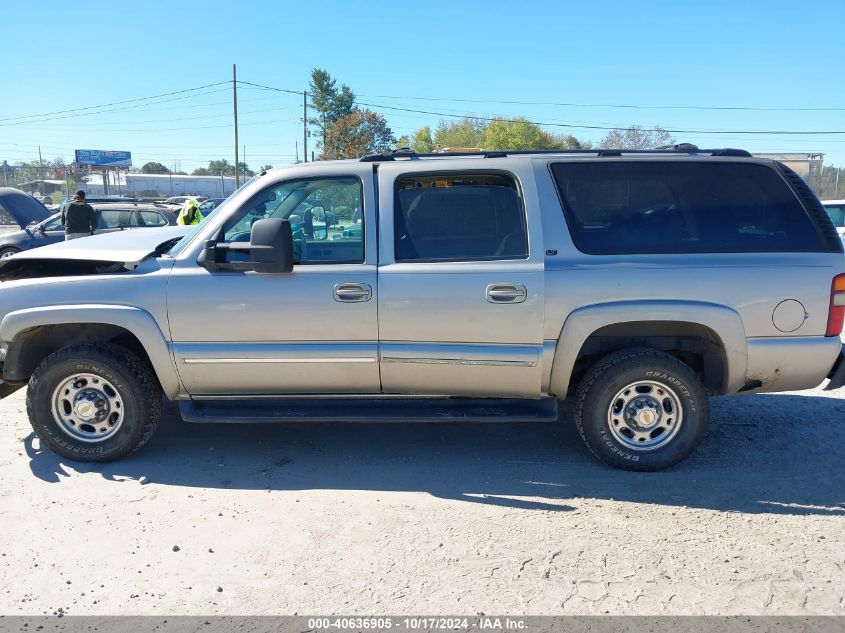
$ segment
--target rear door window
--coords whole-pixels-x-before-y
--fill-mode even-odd
[[[133,211],[129,210],[110,210],[98,211],[97,229],[113,229],[129,227],[131,223]]]
[[[167,225],[168,223],[167,219],[160,213],[153,211],[139,211],[138,214],[140,216],[141,226],[152,227],[159,227]]]
[[[523,259],[528,256],[528,245],[524,211],[516,183],[512,177],[498,174],[447,173],[430,175],[416,174],[398,178],[394,209],[395,261],[461,261]]]
[[[574,243],[580,251],[593,254],[763,252],[802,252],[826,250],[814,224],[788,185],[776,171],[764,165],[722,162],[615,161],[552,164],[551,168]]]

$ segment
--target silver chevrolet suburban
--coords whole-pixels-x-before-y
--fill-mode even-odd
[[[737,150],[702,150],[686,145],[653,151],[499,152],[423,156],[404,151],[352,161],[318,162],[264,172],[239,189],[200,224],[189,229],[145,229],[78,240],[14,255],[0,264],[0,396],[28,384],[27,413],[42,444],[63,457],[86,461],[110,461],[137,450],[151,437],[159,421],[163,393],[189,422],[349,420],[354,421],[554,421],[560,399],[572,398],[577,428],[590,450],[607,464],[631,470],[657,470],[677,463],[693,452],[707,429],[709,396],[811,388],[830,378],[831,389],[845,384],[840,338],[845,312],[845,256],[834,225],[804,181],[784,165]]]

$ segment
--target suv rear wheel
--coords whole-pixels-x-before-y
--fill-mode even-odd
[[[601,359],[587,372],[577,391],[575,405],[575,421],[580,434],[593,454],[605,463],[622,469],[644,471],[658,470],[674,465],[689,456],[702,440],[709,421],[709,407],[704,387],[696,374],[685,364],[666,353],[649,348],[620,350]]]
[[[159,421],[161,406],[161,391],[150,367],[131,351],[118,345],[103,343],[87,343],[67,347],[47,357],[34,372],[28,385],[27,410],[32,427],[42,443],[53,452],[72,460],[101,462],[118,459],[140,448],[151,436]]]

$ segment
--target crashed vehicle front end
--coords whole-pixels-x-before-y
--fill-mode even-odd
[[[130,311],[142,312],[158,325],[162,333],[167,331],[166,300],[167,277],[174,261],[163,253],[186,233],[185,228],[163,229],[155,228],[91,237],[31,250],[0,261],[0,392],[1,399],[25,385],[33,369],[34,359],[44,356],[45,349],[102,339],[104,334],[131,346],[138,345],[113,316]],[[27,324],[25,330],[18,327],[23,321]],[[37,339],[38,345],[26,344]],[[90,314],[97,318],[84,318]]]

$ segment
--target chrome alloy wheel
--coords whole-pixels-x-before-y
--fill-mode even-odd
[[[102,442],[114,435],[120,427],[124,418],[123,400],[116,388],[109,382],[97,375],[84,373],[74,375],[61,382],[53,392],[52,401],[53,414],[60,429],[74,439],[91,443]]]
[[[608,426],[614,439],[627,448],[637,451],[655,450],[669,443],[677,434],[683,422],[683,412],[679,398],[673,389],[661,383],[649,381],[637,381],[626,386],[617,393],[612,400],[608,410]]]

